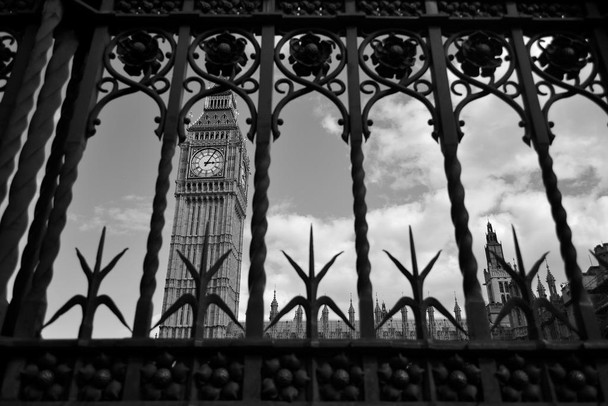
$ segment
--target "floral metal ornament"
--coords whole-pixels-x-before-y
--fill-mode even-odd
[[[327,74],[331,60],[332,49],[336,46],[332,41],[323,40],[318,36],[311,33],[307,33],[301,37],[290,39],[290,51],[289,62],[292,66],[294,71],[298,76],[303,77],[314,75],[317,77]]]
[[[588,56],[590,53],[590,47],[586,42],[575,38],[571,38],[563,35],[556,35],[548,46],[543,47],[542,43],[538,43],[542,50],[541,54],[537,60],[544,69],[544,72],[561,80],[564,76],[568,79],[576,79],[582,69],[586,66],[589,61]]]
[[[326,305],[334,311],[346,324],[350,329],[355,330],[354,326],[349,322],[345,315],[331,298],[324,296],[317,298],[318,287],[321,281],[337,258],[342,252],[335,255],[321,270],[318,274],[315,274],[314,259],[313,230],[311,225],[310,232],[309,255],[309,269],[308,276],[296,262],[288,255],[284,251],[283,253],[289,262],[306,285],[307,297],[299,296],[293,298],[275,317],[265,329],[266,332],[271,328],[285,315],[297,306],[302,306],[306,313],[307,335],[310,338],[317,338],[318,334],[317,324],[319,311],[322,306]]]
[[[247,43],[243,38],[238,38],[227,32],[223,33],[203,42],[200,46],[206,54],[205,59],[205,65],[208,73],[216,76],[233,77],[241,71],[241,66],[245,65],[247,61],[247,57],[245,54],[245,47]]]
[[[154,329],[161,324],[184,305],[188,305],[192,308],[194,323],[191,332],[192,337],[198,339],[203,338],[205,318],[209,305],[213,304],[220,308],[236,325],[243,329],[233,312],[219,295],[212,293],[206,293],[209,283],[213,277],[220,269],[223,263],[230,254],[231,250],[226,251],[208,270],[204,268],[210,253],[209,248],[209,222],[207,222],[203,245],[199,271],[178,249],[177,252],[184,263],[190,275],[195,282],[194,293],[186,293],[179,297],[164,313],[160,319],[153,327]]]
[[[511,296],[504,305],[491,328],[492,331],[497,328],[504,317],[508,315],[517,307],[523,311],[527,320],[528,336],[530,340],[540,339],[542,328],[539,316],[542,307],[551,314],[553,318],[557,319],[570,329],[578,334],[578,330],[571,324],[565,315],[561,314],[547,298],[534,296],[531,285],[534,278],[538,272],[542,263],[548,254],[548,252],[544,253],[526,275],[521,253],[514,227],[512,227],[518,270],[514,270],[504,259],[492,252],[492,254],[502,267],[511,277],[513,282],[519,290],[521,297]]]
[[[14,58],[16,53],[10,46],[16,44],[16,40],[13,36],[9,34],[4,35],[0,36],[0,82],[6,82],[9,75],[13,67]],[[0,83],[0,90],[3,90],[6,83]]]
[[[376,71],[381,77],[401,79],[410,75],[415,62],[417,53],[416,49],[417,45],[416,42],[410,39],[404,40],[391,33],[381,41],[377,40],[373,41],[371,45],[374,50],[371,59]]]
[[[412,263],[412,273],[408,270],[395,258],[388,251],[384,251],[400,271],[408,280],[412,288],[414,298],[408,297],[401,297],[393,307],[380,322],[376,328],[378,330],[401,309],[405,306],[409,306],[412,309],[415,319],[417,339],[428,339],[428,331],[426,327],[426,320],[425,313],[428,307],[432,306],[444,316],[457,328],[467,335],[468,334],[449,311],[434,297],[428,297],[423,299],[423,285],[426,278],[440,255],[441,250],[435,255],[420,274],[419,272],[413,236],[411,228],[409,226],[410,248]]]
[[[479,31],[470,35],[465,41],[460,44],[456,44],[459,49],[456,55],[456,60],[460,63],[464,73],[472,77],[476,77],[480,75],[484,77],[490,77],[502,63],[501,55],[503,51],[503,45],[499,40],[484,32]]]
[[[81,305],[83,313],[83,319],[79,331],[78,338],[85,339],[91,338],[93,326],[94,315],[98,306],[105,305],[119,320],[125,327],[131,331],[122,314],[112,299],[106,295],[97,296],[101,282],[114,267],[127,250],[126,248],[113,258],[108,265],[101,270],[101,264],[105,238],[106,229],[104,226],[99,244],[94,269],[90,268],[80,251],[76,249],[77,255],[81,265],[82,269],[86,276],[88,281],[88,288],[87,297],[81,295],[77,295],[73,297],[60,308],[43,327],[50,325],[76,305]]]
[[[118,58],[124,65],[124,69],[126,73],[132,76],[147,75],[157,73],[164,59],[164,55],[159,46],[157,38],[143,31],[138,31],[131,35],[121,39],[117,45],[117,50]]]

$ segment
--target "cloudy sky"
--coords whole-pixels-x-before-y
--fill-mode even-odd
[[[265,303],[268,311],[274,288],[281,307],[295,295],[305,293],[304,286],[280,251],[284,251],[307,270],[309,227],[314,227],[316,269],[320,269],[335,253],[343,252],[321,284],[319,293],[331,296],[346,313],[351,293],[356,301],[356,277],[349,148],[340,138],[337,109],[321,95],[309,95],[287,106],[283,113],[282,135],[272,148],[269,224],[266,242],[268,249]],[[455,295],[463,305],[462,286],[440,147],[430,136],[429,115],[421,103],[403,95],[393,95],[379,102],[369,115],[374,121],[370,140],[364,145],[373,294],[390,309],[398,298],[411,292],[407,282],[382,250],[387,250],[411,270],[408,225],[413,229],[419,266],[423,268],[439,250],[443,251],[424,287],[451,311]],[[139,289],[157,167],[161,145],[153,132],[153,104],[141,97],[130,96],[106,106],[98,133],[90,140],[83,160],[49,295],[48,318],[73,294],[86,294],[86,283],[73,248],[78,247],[92,266],[102,226],[108,227],[104,264],[125,247],[130,248],[102,285],[101,292],[112,296],[131,326]],[[548,264],[559,283],[565,281],[559,247],[539,171],[535,152],[520,140],[523,134],[513,110],[491,95],[471,104],[463,113],[465,135],[459,150],[464,185],[480,279],[485,265],[484,250],[486,222],[493,223],[508,262],[515,256],[510,227],[516,228],[527,268],[548,250]],[[606,119],[601,110],[581,97],[557,104],[551,112],[556,138],[551,150],[578,252],[580,267],[585,271],[591,262],[587,251],[608,237],[604,226],[608,220],[608,180],[600,175],[608,173]],[[167,207],[164,243],[160,258],[155,299],[155,313],[160,314],[174,205],[172,186]],[[95,337],[124,337],[130,334],[104,307],[96,314]],[[81,310],[73,310],[44,331],[46,337],[76,337]],[[245,236],[239,319],[244,319],[247,301],[247,279],[251,212],[249,208]],[[243,110],[240,117],[245,134],[244,119],[249,115]],[[248,143],[249,155],[253,159],[253,146]],[[250,183],[250,202],[254,190]]]

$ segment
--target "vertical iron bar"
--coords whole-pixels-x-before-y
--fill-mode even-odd
[[[163,133],[161,155],[155,189],[155,195],[153,201],[153,211],[150,224],[150,231],[147,242],[147,249],[143,265],[143,273],[140,283],[140,297],[137,303],[133,329],[133,337],[148,337],[151,326],[153,311],[152,297],[156,288],[156,274],[159,264],[158,254],[162,245],[162,232],[165,222],[164,214],[167,204],[167,194],[170,187],[169,178],[173,168],[172,163],[178,137],[178,126],[183,125],[178,119],[181,108],[183,93],[183,83],[187,66],[187,54],[191,41],[190,26],[180,26],[178,34],[178,40],[170,92]],[[186,0],[185,5],[192,9],[193,0]]]
[[[598,56],[598,62],[601,82],[604,84],[604,88],[608,88],[608,33],[604,24],[605,20],[601,19],[593,28],[594,46]],[[602,359],[597,361],[598,383],[599,381],[600,390],[604,395],[604,400],[608,395],[608,360]],[[598,7],[598,2],[587,2],[589,17],[600,17],[600,13]]]
[[[7,123],[13,110],[25,77],[25,73],[29,64],[29,59],[33,48],[36,42],[36,38],[38,23],[28,25],[23,31],[17,41],[17,52],[14,59],[13,66],[0,103],[0,122]],[[0,145],[2,145],[6,131],[10,130],[8,126],[0,126]]]
[[[361,338],[376,338],[374,322],[372,284],[370,279],[371,265],[369,258],[369,242],[367,237],[368,227],[366,216],[367,212],[364,161],[364,154],[362,148],[363,140],[362,117],[359,85],[360,81],[359,77],[357,27],[347,27],[346,36],[349,116],[351,133],[349,135],[352,185],[355,237],[357,281],[357,289],[359,298],[360,328]]]
[[[29,204],[36,194],[37,186],[36,176],[44,161],[44,148],[54,129],[54,116],[62,101],[61,93],[64,84],[70,77],[70,64],[79,42],[76,33],[72,31],[64,31],[57,36],[53,53],[46,71],[45,80],[38,98],[37,109],[32,118],[27,140],[20,155],[18,170],[13,179],[9,204],[2,218],[2,222],[8,221],[14,232],[23,233],[27,227]],[[65,139],[65,133],[60,134],[58,130],[54,143],[52,156],[47,162],[47,168],[51,170],[41,186],[40,192],[28,238],[28,244],[23,253],[21,267],[17,275],[13,288],[13,296],[4,328],[5,334],[11,334],[15,321],[15,317],[19,314],[21,305],[28,294],[42,239],[50,211],[50,203],[55,189],[59,166],[57,161],[61,159],[61,154],[58,150]],[[18,242],[20,238],[13,234],[13,254],[15,264],[18,254]],[[29,330],[34,327],[33,316],[31,314],[27,324]]]
[[[267,250],[265,240],[268,224],[266,215],[269,207],[268,190],[270,184],[269,171],[270,164],[272,103],[274,57],[274,43],[275,29],[274,25],[264,25],[262,28],[260,74],[257,133],[255,139],[255,154],[254,193],[252,201],[252,217],[251,224],[252,238],[250,246],[250,268],[248,277],[249,295],[248,304],[246,312],[246,338],[261,338],[263,334],[264,308],[264,291],[266,282],[265,265]]]
[[[583,285],[582,273],[577,263],[577,253],[572,241],[572,233],[567,221],[567,214],[562,204],[562,195],[558,187],[557,178],[553,170],[553,161],[549,153],[550,143],[550,134],[547,121],[542,111],[532,72],[532,68],[522,29],[514,26],[511,31],[511,37],[516,59],[518,66],[518,74],[522,89],[522,95],[528,120],[532,128],[531,140],[537,153],[543,181],[555,224],[557,236],[560,243],[560,250],[565,266],[565,272],[571,287],[573,309],[582,339],[592,339],[601,337],[594,310],[588,294]]]
[[[444,168],[447,179],[447,187],[451,205],[451,216],[455,229],[455,237],[459,252],[459,261],[460,269],[463,275],[463,284],[468,330],[471,338],[477,340],[490,340],[490,335],[486,309],[477,275],[477,264],[472,248],[473,240],[468,225],[469,215],[465,205],[465,191],[461,179],[461,165],[457,156],[459,141],[458,129],[452,106],[449,80],[447,74],[447,66],[441,31],[440,27],[433,26],[429,28],[429,38],[432,61],[432,74],[435,87],[435,102],[437,106],[439,121],[438,125],[441,148],[444,158]]]
[[[34,104],[34,95],[39,86],[41,73],[47,62],[47,54],[53,43],[53,32],[61,20],[61,5],[59,0],[48,0],[44,6],[41,25],[37,32],[35,42],[26,68],[21,86],[15,102],[15,106],[6,125],[6,131],[0,145],[0,203],[6,196],[8,180],[13,171],[15,158],[21,146],[21,136],[26,128],[28,121],[28,116]],[[0,247],[0,326],[4,321],[8,305],[7,296],[7,288],[8,280],[12,276],[16,262],[12,247],[21,236],[13,235],[10,229],[4,229],[0,227],[0,232],[7,246],[3,249],[4,243]]]
[[[96,27],[89,45],[84,42],[82,46],[89,49],[83,69],[80,88],[76,91],[70,116],[63,116],[61,122],[61,137],[65,137],[65,143],[62,151],[64,155],[63,164],[59,172],[59,181],[53,196],[52,209],[49,215],[47,229],[40,247],[40,257],[32,280],[32,284],[26,300],[30,304],[35,303],[36,312],[30,314],[35,319],[29,320],[24,317],[16,323],[29,323],[33,325],[23,327],[22,333],[26,331],[37,332],[41,328],[46,310],[46,290],[50,283],[53,275],[53,263],[59,252],[60,246],[60,237],[67,221],[67,210],[72,199],[72,189],[78,174],[78,166],[86,146],[86,128],[87,118],[91,107],[95,102],[97,95],[96,85],[102,73],[103,69],[101,62],[104,49],[109,40],[107,26]]]
[[[53,32],[61,20],[62,16],[61,2],[57,0],[47,0],[43,7],[41,24],[36,34],[35,41],[25,68],[20,88],[15,101],[15,106],[8,121],[0,146],[0,203],[5,200],[7,188],[7,182],[14,168],[14,159],[19,150],[21,143],[21,136],[27,127],[28,116],[34,105],[34,96],[39,86],[42,72],[47,62],[48,52],[53,43]]]
[[[275,26],[271,24],[265,24],[261,28],[260,85],[258,100],[258,118],[255,138],[254,175],[254,193],[252,201],[252,216],[251,225],[252,237],[250,245],[250,267],[248,277],[249,296],[246,312],[246,327],[245,338],[254,340],[263,338],[264,325],[264,293],[266,281],[265,262],[267,251],[265,240],[268,225],[266,216],[269,208],[268,189],[270,184],[269,169],[271,161],[270,152],[271,146],[273,74],[274,66],[274,48]],[[243,399],[261,400],[261,380],[260,373],[262,366],[262,355],[258,353],[252,353],[245,357],[243,391]],[[264,0],[264,12],[270,13],[274,11],[274,0]]]

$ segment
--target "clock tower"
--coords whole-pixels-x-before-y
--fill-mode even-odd
[[[194,294],[195,285],[177,251],[178,250],[198,268],[201,260],[203,244],[207,223],[209,228],[209,251],[204,269],[209,269],[225,252],[231,252],[208,285],[208,293],[218,294],[233,312],[238,316],[244,223],[247,203],[247,188],[249,172],[249,161],[245,147],[245,141],[237,124],[236,100],[230,91],[205,98],[203,114],[187,130],[187,140],[181,144],[175,195],[176,201],[162,311],[166,311],[182,294],[190,292]],[[184,305],[160,326],[159,338],[189,338],[193,321],[192,308]],[[229,317],[215,305],[210,305],[205,320],[205,338],[225,338],[226,328],[230,321]]]

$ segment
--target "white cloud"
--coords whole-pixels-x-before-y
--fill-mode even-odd
[[[98,230],[105,226],[115,234],[126,234],[145,231],[149,229],[152,208],[151,201],[151,197],[145,196],[127,195],[118,200],[108,201],[93,207],[93,212],[89,214],[69,213],[69,219],[78,224],[78,230],[83,231]]]

